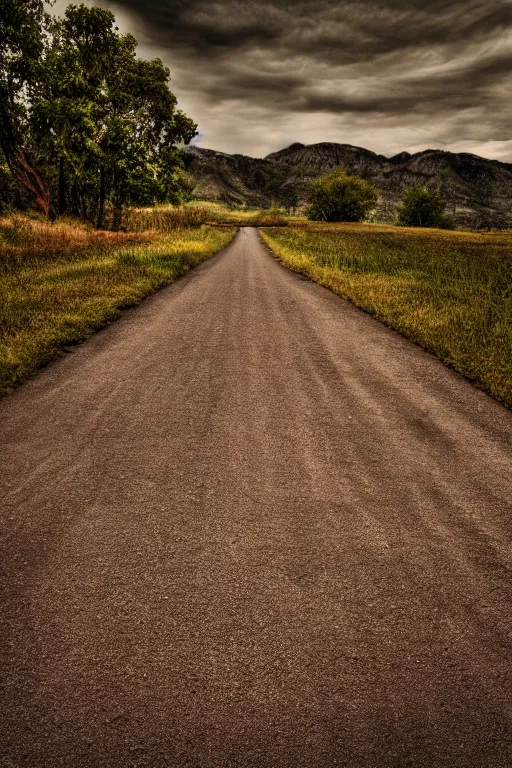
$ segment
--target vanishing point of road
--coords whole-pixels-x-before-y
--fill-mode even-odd
[[[328,291],[284,269],[269,254],[253,229],[243,229],[225,250],[52,365],[0,403],[1,469],[1,636],[0,767],[7,768],[506,768],[512,767],[512,414],[419,348]]]

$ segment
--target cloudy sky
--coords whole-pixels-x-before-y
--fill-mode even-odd
[[[121,29],[132,32],[140,42],[139,53],[145,57],[161,57],[171,70],[172,86],[182,107],[199,125],[198,145],[223,151],[262,156],[295,142],[335,141],[363,146],[388,156],[403,150],[414,152],[428,147],[464,151],[512,162],[512,0],[250,0],[102,0],[97,3],[114,11]],[[59,0],[57,7],[60,11],[67,3]]]

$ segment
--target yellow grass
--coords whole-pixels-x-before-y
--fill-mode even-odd
[[[53,358],[66,346],[78,342],[119,315],[121,309],[137,303],[156,289],[171,282],[177,277],[221,249],[234,235],[235,229],[216,230],[210,227],[180,228],[161,233],[155,231],[132,233],[99,232],[70,221],[52,225],[40,219],[21,216],[0,219],[0,393],[5,393]]]
[[[472,233],[361,224],[303,224],[260,231],[282,263],[338,293],[424,347],[507,405],[512,407],[512,232]]]

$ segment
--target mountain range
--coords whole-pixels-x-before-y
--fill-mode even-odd
[[[427,150],[413,154],[404,152],[389,158],[360,147],[344,144],[322,142],[310,145],[295,143],[262,159],[238,154],[230,154],[191,145],[181,151],[186,171],[193,185],[193,197],[252,207],[266,207],[273,202],[290,209],[302,210],[307,204],[311,182],[342,165],[349,174],[355,174],[373,183],[379,189],[379,201],[375,216],[376,221],[390,222],[394,219],[397,207],[406,188],[417,184],[438,189],[446,203],[446,213],[451,216],[459,227],[512,227],[512,165],[466,153],[455,153],[439,150]]]

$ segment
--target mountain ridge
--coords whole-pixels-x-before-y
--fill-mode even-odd
[[[397,207],[406,188],[415,184],[438,189],[447,204],[446,211],[459,226],[475,228],[482,227],[512,227],[512,164],[484,158],[470,153],[454,153],[444,150],[428,149],[415,153],[402,152],[389,158],[362,147],[334,142],[323,142],[307,145],[296,142],[261,159],[236,153],[231,154],[192,145],[181,150],[182,159],[193,186],[193,195],[197,198],[223,201],[231,205],[243,205],[251,207],[267,207],[272,201],[291,209],[303,209],[307,203],[311,182],[342,165],[349,174],[356,174],[375,184],[379,191],[379,201],[375,216],[376,221],[394,221]]]

